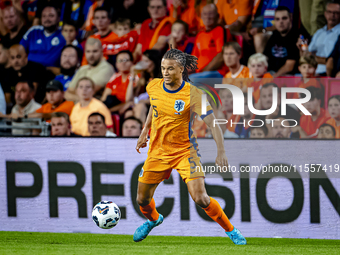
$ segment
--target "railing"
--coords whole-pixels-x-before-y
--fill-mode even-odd
[[[13,119],[7,118],[3,118],[1,119],[0,120],[0,136],[4,136],[5,135],[12,136],[12,132],[8,132],[10,131],[17,130],[40,130],[42,131],[38,134],[41,136],[49,136],[50,134],[50,124],[43,120],[39,118],[27,118],[29,119],[23,118]],[[19,123],[20,124],[24,123],[28,125],[19,125],[21,126],[15,125]]]

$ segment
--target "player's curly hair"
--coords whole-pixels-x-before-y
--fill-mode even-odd
[[[165,53],[163,57],[165,59],[169,59],[176,60],[180,65],[184,67],[183,78],[184,81],[186,81],[190,82],[189,75],[189,71],[193,71],[197,69],[197,62],[198,58],[197,57],[183,52],[177,49],[173,49],[170,44],[170,50]]]

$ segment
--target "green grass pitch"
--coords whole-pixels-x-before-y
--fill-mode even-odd
[[[153,254],[235,254],[300,254],[340,254],[340,240],[293,239],[269,238],[247,238],[248,245],[242,246],[235,246],[228,237],[195,237],[161,236],[149,236],[143,241],[138,243],[134,243],[131,236],[127,235],[95,234],[85,234],[77,233],[73,234],[55,233],[19,232],[0,232],[0,254],[60,254],[64,255],[69,254]]]

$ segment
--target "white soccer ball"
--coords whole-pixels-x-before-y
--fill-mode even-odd
[[[108,229],[112,228],[117,225],[121,217],[121,215],[119,207],[114,203],[110,201],[102,201],[97,204],[94,207],[92,211],[92,218],[94,222],[99,227],[103,229]]]

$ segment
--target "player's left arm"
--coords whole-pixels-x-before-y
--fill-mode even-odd
[[[217,146],[217,157],[215,161],[216,164],[220,166],[228,166],[228,160],[225,152],[224,143],[224,137],[221,129],[219,125],[214,122],[215,118],[216,120],[214,113],[211,113],[203,118],[204,121],[211,130],[212,134]]]

